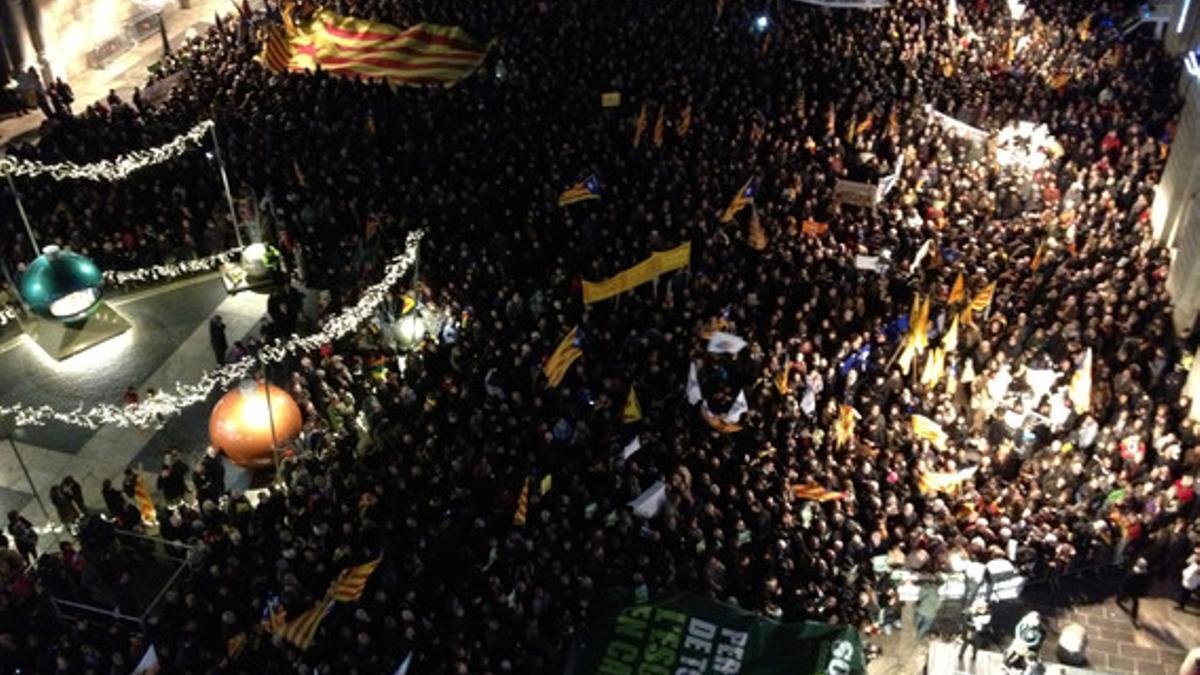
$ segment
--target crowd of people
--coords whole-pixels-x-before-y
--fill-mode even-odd
[[[286,385],[305,413],[305,437],[281,466],[282,482],[254,506],[242,493],[223,494],[210,456],[190,492],[182,461],[163,462],[160,535],[191,548],[188,567],[140,634],[52,620],[29,582],[0,597],[0,672],[123,672],[152,644],[167,672],[391,672],[411,653],[413,673],[555,673],[599,593],[616,586],[690,590],[779,618],[870,626],[894,599],[871,563],[879,555],[927,573],[950,569],[952,559],[1010,559],[1031,578],[1140,565],[1175,580],[1195,549],[1200,432],[1181,393],[1196,336],[1173,328],[1165,280],[1170,254],[1152,241],[1149,206],[1175,130],[1178,66],[1150,35],[1115,31],[1133,4],[1034,0],[1018,22],[1001,2],[960,2],[952,22],[942,1],[914,0],[867,12],[749,3],[339,1],[333,10],[402,26],[422,19],[461,26],[492,47],[483,70],[452,88],[412,88],[314,73],[274,75],[252,60],[258,48],[232,21],[172,53],[161,75],[187,71],[187,80],[159,106],[111,101],[47,121],[31,157],[89,161],[164,142],[202,119],[214,118],[237,192],[264,205],[299,283],[331,292],[330,313],[354,301],[413,230],[423,229],[419,301],[455,318],[455,330],[397,359],[387,331],[373,325],[290,364]],[[19,182],[41,237],[122,268],[215,252],[232,245],[232,228],[212,163],[199,151],[115,183]],[[130,604],[132,558],[93,520],[79,552],[69,545],[38,579],[71,598]],[[277,602],[294,618],[318,602],[339,570],[383,556],[361,601],[336,604],[307,651],[271,634],[263,622]],[[691,265],[614,299],[583,305],[580,287],[687,241]],[[930,110],[992,132],[1023,120],[1043,125],[1056,142],[1032,150],[1034,164],[1001,166],[995,145],[959,137]],[[958,331],[943,372],[926,379],[925,355],[900,365],[916,294],[930,299],[930,350]],[[835,199],[838,179],[877,183],[900,165],[894,187],[875,209]],[[720,414],[744,393],[748,409],[732,434],[708,424],[687,395],[692,368],[706,405]],[[574,326],[583,355],[555,388],[541,372],[547,358]],[[557,194],[588,175],[598,176],[601,198],[559,209]],[[626,506],[658,479],[666,483],[666,506],[646,520]],[[140,521],[128,490],[107,488],[104,509],[117,522]],[[712,329],[743,336],[749,346],[730,354],[705,349]],[[750,178],[755,205],[723,223],[721,211]],[[942,491],[922,490],[922,475],[977,470]],[[1091,357],[1087,403],[1073,402],[1071,383]],[[945,442],[914,433],[913,414],[941,425]],[[0,578],[28,580],[28,568],[5,554]],[[29,247],[14,230],[4,254],[17,265]],[[977,312],[950,298],[961,275],[965,304],[995,288]],[[642,419],[626,424],[623,413],[630,390],[637,391]],[[847,405],[858,416],[850,439],[837,438]],[[838,494],[821,502],[796,495],[797,485]],[[608,91],[621,92],[618,108],[600,106]]]

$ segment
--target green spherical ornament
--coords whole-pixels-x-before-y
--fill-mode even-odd
[[[21,296],[32,311],[40,316],[70,323],[84,319],[98,307],[103,294],[103,277],[97,266],[87,257],[51,246],[44,248],[43,254],[30,263],[20,281]]]

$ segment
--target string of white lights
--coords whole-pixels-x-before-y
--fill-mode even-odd
[[[248,376],[261,364],[278,363],[293,355],[312,351],[357,329],[360,324],[370,319],[387,297],[389,290],[403,279],[415,261],[423,230],[409,234],[405,251],[391,260],[382,279],[365,291],[357,304],[324,321],[318,331],[306,336],[293,335],[286,339],[277,339],[253,355],[205,373],[196,384],[176,383],[171,391],[163,390],[135,405],[125,406],[101,404],[85,410],[82,405],[71,411],[57,410],[49,406],[30,407],[19,404],[0,407],[0,416],[12,416],[16,426],[40,426],[52,421],[95,430],[109,424],[120,427],[159,428],[170,418],[180,413],[186,407],[204,401],[214,389],[228,389]]]
[[[236,247],[225,251],[202,258],[167,264],[161,264],[134,270],[120,271],[105,270],[103,274],[104,283],[111,285],[122,285],[128,283],[167,281],[183,276],[216,269],[226,262],[233,258],[242,251],[242,247]]]
[[[130,283],[169,281],[185,276],[219,268],[223,263],[235,257],[242,251],[242,247],[236,247],[225,251],[202,258],[175,263],[163,264],[132,270],[119,271],[107,270],[103,272],[104,282],[109,285],[118,286]],[[0,327],[18,318],[18,309],[12,305],[0,306]]]
[[[197,145],[214,124],[212,120],[203,120],[186,133],[181,134],[166,144],[155,148],[134,151],[111,160],[104,160],[82,165],[71,162],[48,164],[27,159],[0,155],[0,177],[33,177],[48,174],[56,180],[73,179],[100,181],[117,181],[142,168],[164,162],[180,155]]]

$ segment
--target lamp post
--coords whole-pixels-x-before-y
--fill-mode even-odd
[[[264,359],[262,378],[264,390],[266,394],[266,400],[268,412],[268,418],[272,443],[272,457],[274,464],[276,481],[280,480],[280,464],[279,455],[280,449],[274,419],[274,412],[272,404],[270,389],[270,382],[268,372],[269,365]]]
[[[26,465],[20,453],[18,446],[15,441],[15,426],[11,420],[5,420],[2,426],[4,433],[26,479],[30,489],[46,521],[51,523],[51,517],[33,481]]]
[[[240,248],[244,246],[238,222],[236,210],[218,138],[215,123],[210,127],[214,145],[214,155],[217,160],[223,184],[237,243]]]
[[[34,250],[35,257],[41,254],[41,250],[38,245],[22,201],[11,172],[6,177],[20,216],[31,244]]]

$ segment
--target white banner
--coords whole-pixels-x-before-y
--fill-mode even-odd
[[[836,200],[842,203],[870,208],[874,207],[878,200],[878,186],[866,183],[837,179],[834,194]]]
[[[887,0],[799,0],[799,2],[812,5],[836,9],[877,9],[884,8],[888,6]]]
[[[880,256],[871,256],[857,255],[855,258],[855,269],[877,272],[882,272],[885,266],[882,265]]]
[[[950,133],[966,140],[978,143],[986,142],[989,136],[988,132],[960,121],[943,113],[934,110],[928,104],[925,109],[927,113],[935,123],[939,124]]]

